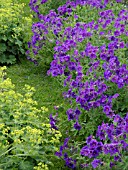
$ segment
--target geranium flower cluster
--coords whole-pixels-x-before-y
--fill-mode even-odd
[[[101,153],[105,154],[109,154],[114,157],[114,162],[112,162],[110,163],[110,167],[117,161],[121,161],[122,158],[121,157],[122,150],[128,151],[128,143],[126,142],[128,135],[128,112],[125,117],[126,118],[121,118],[118,114],[114,117],[113,121],[114,122],[110,124],[106,123],[102,123],[102,125],[98,126],[97,132],[96,135],[99,140],[94,139],[92,135],[88,137],[86,141],[86,145],[81,149],[81,155],[91,158],[95,158],[94,159],[92,162],[92,165],[95,169],[99,164],[103,164],[104,163],[103,160],[97,159],[97,158]],[[108,142],[105,142],[106,141]]]
[[[57,125],[56,127],[57,117],[57,113],[56,116],[53,117],[51,113],[50,116],[49,116],[51,128],[56,129],[54,130],[58,130]]]
[[[90,5],[98,7],[98,4],[103,4],[99,1],[98,0],[95,4],[93,1],[79,1],[73,2],[69,1],[64,5],[63,6],[58,8],[58,13],[57,13],[53,10],[50,11],[48,15],[45,16],[39,13],[39,10],[34,10],[35,8],[39,7],[40,4],[44,3],[44,2],[36,0],[37,1],[31,1],[29,5],[34,12],[36,12],[37,16],[40,21],[41,22],[34,23],[32,28],[33,34],[32,39],[28,46],[29,48],[31,47],[34,55],[37,55],[39,50],[45,45],[46,40],[52,42],[53,40],[49,38],[49,34],[51,34],[55,35],[55,39],[59,39],[57,37],[61,35],[64,39],[64,37],[60,34],[64,26],[63,23],[66,20],[68,23],[68,18],[72,13],[72,9],[74,9],[79,5]],[[93,35],[92,32],[94,31],[88,32],[87,30],[88,28],[92,29],[93,28],[97,31],[101,24],[104,29],[112,23],[114,19],[114,15],[111,10],[106,10],[105,12],[101,12],[99,20],[96,23],[93,21],[87,24],[82,24],[84,25],[83,30],[80,28],[82,25],[78,23],[75,25],[78,26],[78,30],[75,26],[74,31],[71,30],[71,27],[66,29],[65,30],[63,35],[71,34],[67,36],[65,38],[70,37],[71,39],[72,34],[78,33],[77,34],[78,39],[74,34],[73,38],[76,41],[81,42],[85,38],[89,37]],[[120,30],[115,30],[115,35],[119,34],[121,33],[117,33],[120,31],[125,34],[125,27],[126,23],[124,24],[120,24],[121,21],[126,22],[127,18],[125,15],[127,11],[123,9],[120,13],[120,17],[117,19],[116,26],[118,29],[120,26]],[[76,42],[72,43],[74,42],[66,41],[65,43],[72,44],[71,46],[76,44]],[[105,36],[105,32],[99,32],[99,35],[104,36]],[[68,47],[63,44],[64,49]],[[106,6],[108,2],[106,0],[105,4]],[[57,45],[60,41],[56,41]],[[62,17],[65,15],[66,13],[66,17]],[[75,32],[75,33],[72,32],[76,31]],[[60,44],[62,43],[61,41]]]
[[[108,50],[103,46],[99,47],[101,51],[99,55],[100,56],[100,60],[96,61],[93,60],[96,58],[96,54],[94,54],[94,51],[98,51],[98,48],[91,45],[92,44],[86,44],[86,50],[81,54],[85,53],[90,57],[91,63],[90,61],[91,67],[87,70],[86,74],[87,76],[92,72],[96,73],[96,68],[97,70],[99,66],[103,68],[103,74],[102,78],[101,75],[98,77],[94,75],[93,80],[88,80],[90,81],[83,82],[85,78],[85,76],[82,70],[82,67],[79,61],[81,56],[76,57],[64,54],[64,52],[66,53],[64,48],[67,45],[59,47],[59,49],[60,53],[54,55],[56,59],[52,61],[50,70],[48,71],[48,75],[50,71],[53,76],[54,76],[65,74],[65,70],[66,72],[68,69],[68,74],[69,74],[66,78],[64,82],[64,85],[69,85],[69,89],[68,92],[64,93],[64,97],[69,98],[74,98],[78,104],[79,103],[84,110],[89,110],[93,107],[97,107],[102,106],[104,111],[108,117],[113,117],[114,113],[112,112],[111,107],[112,98],[114,98],[118,97],[118,94],[113,97],[111,96],[105,95],[105,94],[109,87],[106,85],[105,81],[110,81],[116,84],[117,84],[118,88],[121,88],[125,86],[125,84],[128,84],[128,71],[126,67],[126,64],[121,65],[121,64],[118,59],[114,54],[114,49],[112,52],[112,49],[108,48]],[[71,40],[70,43],[66,41],[68,48],[70,49],[71,44]],[[101,60],[105,61],[107,61],[102,64],[102,67],[100,64]],[[77,116],[73,115],[75,112],[71,115],[75,118]],[[75,73],[75,78],[71,78],[74,76],[74,71]],[[74,57],[74,61],[70,60]],[[75,50],[76,54],[77,53],[79,52]],[[90,52],[92,54],[87,54]],[[74,91],[75,88],[75,93]]]
[[[128,145],[127,141],[128,135],[128,112],[125,117],[126,118],[123,118],[119,115],[117,113],[113,119],[113,123],[104,123],[103,121],[102,125],[99,125],[96,134],[96,138],[94,138],[91,134],[86,140],[86,145],[82,147],[81,151],[80,152],[81,155],[87,157],[94,160],[89,164],[81,164],[81,168],[87,167],[91,164],[93,168],[97,168],[100,164],[102,167],[105,163],[105,160],[101,157],[103,153],[105,155],[110,154],[111,158],[112,156],[113,161],[110,162],[110,168],[114,166],[114,164],[115,166],[117,161],[122,161],[122,154],[121,156],[122,151],[128,152]],[[59,151],[55,153],[55,155],[64,159],[66,166],[67,166],[72,169],[75,169],[76,167],[76,160],[71,158],[68,154],[67,150],[70,148],[71,151],[71,149],[68,145],[70,138],[66,138],[63,145],[61,146]]]
[[[30,1],[29,5],[34,12],[39,13],[39,5],[42,4],[46,3],[48,0],[40,0],[40,2],[37,0],[30,0]]]
[[[128,71],[125,64],[122,65],[118,59],[118,57],[114,54],[117,49],[121,48],[125,48],[125,43],[119,38],[114,37],[110,30],[108,35],[107,40],[109,40],[108,46],[104,44],[99,47],[97,46],[93,46],[90,42],[86,44],[85,50],[80,53],[77,44],[92,36],[93,31],[89,32],[86,31],[86,28],[91,28],[92,30],[93,25],[89,23],[85,24],[76,23],[75,28],[69,27],[66,28],[62,37],[67,39],[63,42],[56,41],[58,42],[55,48],[54,47],[56,54],[54,55],[54,59],[51,63],[51,67],[47,74],[52,74],[52,76],[56,76],[64,74],[68,77],[64,80],[64,85],[68,84],[69,88],[68,92],[64,93],[64,97],[71,98],[75,98],[76,102],[80,104],[85,110],[89,110],[93,107],[97,107],[102,106],[104,111],[108,117],[113,117],[114,114],[111,108],[112,96],[104,95],[109,87],[106,85],[105,80],[106,82],[110,81],[118,85],[118,88],[121,88],[128,84]],[[88,55],[90,62],[88,63],[92,66],[86,71],[86,75],[83,71],[83,67],[81,64],[80,60],[86,56],[86,58]],[[109,16],[115,17],[111,10],[107,10],[99,14],[105,18]],[[93,80],[88,81],[84,82],[85,76],[87,76],[91,73],[93,73]],[[102,74],[99,77],[95,75],[97,69],[99,71],[100,68]],[[71,111],[74,113],[66,114],[73,119],[78,116],[73,115],[75,112]],[[121,18],[121,15],[126,14],[126,10],[121,10],[119,13]],[[67,53],[73,48],[74,52],[72,56]],[[119,34],[127,34],[127,31],[124,31]],[[113,96],[114,98],[118,97],[118,94]],[[114,41],[113,39],[114,38],[118,41]],[[102,39],[102,33],[100,38]],[[103,63],[102,65],[99,63]],[[75,93],[74,91],[75,88]]]
[[[53,60],[50,65],[50,68],[47,73],[52,75],[53,77],[65,75],[64,86],[68,86],[68,91],[63,93],[64,98],[68,98],[71,104],[75,102],[76,108],[69,108],[66,113],[69,121],[74,121],[74,128],[80,131],[82,127],[79,121],[79,118],[83,110],[89,111],[96,108],[101,107],[106,116],[111,119],[112,124],[104,123],[100,126],[98,126],[97,135],[98,141],[92,136],[88,136],[86,143],[88,144],[81,149],[81,155],[93,158],[92,165],[95,169],[100,163],[100,165],[104,164],[104,161],[98,158],[101,154],[109,154],[114,157],[115,162],[121,160],[121,150],[127,149],[128,145],[125,140],[127,138],[128,130],[128,114],[123,118],[114,112],[112,102],[120,95],[115,90],[115,94],[110,94],[111,88],[116,87],[120,89],[124,87],[128,84],[128,73],[127,64],[123,64],[122,56],[126,62],[127,60],[124,52],[128,45],[127,40],[128,32],[127,28],[128,14],[128,10],[118,8],[117,11],[107,8],[112,7],[117,3],[121,3],[121,0],[117,0],[113,3],[108,0],[104,0],[104,4],[101,0],[88,0],[84,1],[80,0],[73,1],[69,1],[64,5],[58,8],[57,12],[51,10],[48,15],[45,16],[39,13],[39,2],[36,0],[30,2],[30,6],[33,11],[35,11],[40,22],[33,24],[32,30],[33,32],[33,36],[31,41],[28,45],[32,48],[34,55],[37,55],[39,50],[45,45],[46,41],[55,42]],[[79,15],[74,15],[75,22],[71,25],[72,20],[71,19],[74,10],[77,10],[77,7],[83,7],[86,5],[98,10],[97,19],[90,22],[82,21],[77,22]],[[67,153],[62,154],[64,150],[68,148],[67,143],[68,139],[66,139],[63,146],[60,147],[60,151],[56,153],[57,156],[62,157],[65,161],[67,166],[73,169],[76,167],[76,161],[69,157]],[[50,115],[50,123],[52,128],[57,129],[56,123],[57,119]],[[45,3],[45,1],[41,1],[40,4]],[[111,162],[110,167],[114,164]],[[53,38],[51,40],[51,33]]]
[[[64,161],[65,161],[65,165],[70,168],[72,169],[76,168],[76,160],[74,160],[70,157],[68,156],[67,152],[62,152],[66,149],[68,149],[68,143],[70,139],[71,138],[66,138],[64,141],[64,143],[61,147],[60,145],[60,150],[54,154],[59,157],[63,157]]]

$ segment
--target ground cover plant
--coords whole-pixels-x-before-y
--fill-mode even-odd
[[[24,7],[24,3],[17,3],[16,1],[10,0],[4,0],[6,1],[0,0],[0,64],[13,64],[20,60],[21,57],[24,57],[25,53],[25,52],[27,49],[27,41],[29,41],[31,34],[32,16],[30,12],[26,17],[25,15],[25,11],[21,9],[25,8]]]
[[[33,155],[22,160],[22,169],[30,166],[35,169],[77,169],[75,170],[84,169],[90,170],[93,169],[99,169],[103,170],[108,169],[128,169],[127,160],[128,162],[128,72],[127,66],[128,62],[128,17],[127,2],[119,0],[78,0],[63,2],[56,4],[52,1],[48,0],[30,0],[29,5],[33,13],[32,38],[28,43],[27,58],[31,63],[25,61],[19,65],[16,65],[7,69],[9,75],[15,83],[18,91],[19,89],[24,97],[23,87],[25,82],[34,86],[38,92],[36,93],[35,98],[39,103],[37,107],[39,111],[43,101],[44,106],[50,108],[50,112],[42,114],[38,114],[42,122],[49,117],[50,127],[56,131],[60,131],[62,135],[60,143],[60,149],[55,152],[56,148],[54,144],[52,146],[55,150],[48,152],[45,156],[40,154],[38,146],[37,147],[37,157],[40,157],[43,164],[39,163]],[[2,151],[3,161],[5,164],[9,154],[5,157]],[[18,157],[16,167],[21,167],[19,162],[20,157]],[[2,130],[2,136],[7,137],[11,133],[4,135]],[[50,154],[48,161],[44,158]],[[37,134],[36,138],[37,142],[40,137]],[[48,143],[47,147],[51,147],[51,143]],[[44,77],[44,69],[47,76]],[[32,127],[35,120],[32,119]],[[11,169],[15,165],[9,165]],[[23,147],[28,146],[25,142]],[[18,79],[22,82],[18,84]],[[29,116],[27,121],[30,123]],[[45,146],[41,145],[42,150]],[[45,162],[48,166],[44,167]],[[10,130],[13,131],[13,126]],[[17,129],[21,128],[19,125]],[[47,95],[46,99],[45,91]],[[53,111],[53,105],[55,109]],[[61,94],[63,94],[63,99]]]
[[[118,164],[121,160],[121,166],[125,169],[127,169],[126,161],[127,157],[127,139],[128,141],[127,132],[127,100],[125,100],[127,96],[128,72],[127,67],[127,50],[128,46],[127,42],[128,30],[127,23],[128,17],[127,12],[127,4],[121,3],[121,1],[95,1],[69,1],[63,6],[58,8],[57,12],[52,10],[47,16],[40,15],[40,9],[36,7],[37,1],[30,3],[37,15],[39,22],[34,24],[32,28],[33,33],[32,40],[28,45],[33,48],[34,55],[37,55],[39,50],[46,47],[51,43],[53,58],[47,75],[58,76],[64,79],[64,85],[68,87],[68,91],[63,93],[65,98],[69,99],[71,106],[66,112],[68,119],[76,130],[68,133],[70,137],[65,139],[64,145],[60,147],[60,151],[56,153],[57,156],[63,158],[66,164],[69,168],[76,169],[83,167],[84,169],[91,166],[96,169],[99,165],[104,168],[108,168]],[[51,127],[57,128],[55,125],[56,120],[51,117]],[[70,143],[68,149],[68,142],[70,138]],[[94,136],[86,137],[91,134]],[[89,139],[85,142],[84,142],[86,138]],[[46,2],[42,0],[42,4]],[[99,129],[96,130],[98,125]],[[123,104],[122,101],[126,101]]]
[[[48,170],[48,165],[52,165],[51,159],[54,157],[54,152],[56,151],[62,135],[58,130],[51,129],[49,123],[48,118],[43,116],[49,110],[43,106],[39,109],[37,109],[37,102],[32,99],[33,94],[35,90],[34,88],[28,85],[25,85],[22,92],[23,94],[16,92],[14,83],[12,85],[11,79],[7,78],[6,71],[5,73],[6,67],[0,67],[0,108],[1,112],[0,117],[0,168],[5,169],[19,169],[23,170],[30,169],[43,169]]]

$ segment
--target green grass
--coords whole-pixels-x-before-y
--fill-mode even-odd
[[[58,106],[62,104],[66,104],[67,106],[67,103],[64,99],[62,95],[62,93],[64,90],[64,89],[61,85],[57,80],[57,79],[50,76],[47,76],[47,67],[43,65],[36,66],[32,63],[29,61],[25,59],[21,60],[21,63],[11,66],[8,67],[7,72],[8,77],[11,78],[12,82],[13,83],[14,83],[16,87],[16,91],[22,93],[22,90],[25,84],[29,84],[30,86],[35,87],[36,91],[33,97],[33,99],[37,101],[38,103],[38,107],[45,106],[51,111],[52,111],[54,106]]]

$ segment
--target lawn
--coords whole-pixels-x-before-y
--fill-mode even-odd
[[[35,65],[26,59],[24,59],[18,64],[13,66],[9,66],[7,70],[8,77],[11,78],[12,81],[15,85],[18,92],[22,93],[22,90],[25,84],[28,84],[36,89],[36,91],[33,98],[39,103],[38,107],[40,107],[43,105],[49,108],[49,111],[52,112],[54,106],[59,106],[62,104],[63,106],[64,102],[65,102],[66,105],[66,101],[63,100],[62,93],[64,90],[64,89],[61,83],[56,79],[52,78],[52,77],[47,75],[47,67],[44,65],[35,66]]]

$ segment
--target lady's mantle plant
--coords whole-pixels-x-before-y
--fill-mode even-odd
[[[54,158],[54,152],[58,150],[57,148],[60,140],[61,134],[58,130],[51,129],[47,117],[44,121],[44,114],[49,110],[43,106],[40,110],[36,108],[37,102],[32,100],[32,96],[35,89],[26,84],[23,90],[24,94],[22,95],[16,92],[14,86],[9,78],[6,78],[6,72],[5,74],[6,67],[1,67],[0,70],[0,169],[6,170],[14,168],[24,170],[28,169],[31,170],[36,169],[40,170],[45,169],[43,170],[48,170],[48,167],[52,165],[51,158],[51,154]]]
[[[27,46],[26,45],[29,40],[31,33],[30,29],[32,24],[32,15],[30,15],[27,17],[24,16],[24,13],[23,9],[24,5],[23,3],[19,4],[15,2],[12,0],[0,0],[0,63],[3,64],[12,64],[16,63],[16,61],[20,59],[21,56],[25,55],[25,51],[27,50]]]

